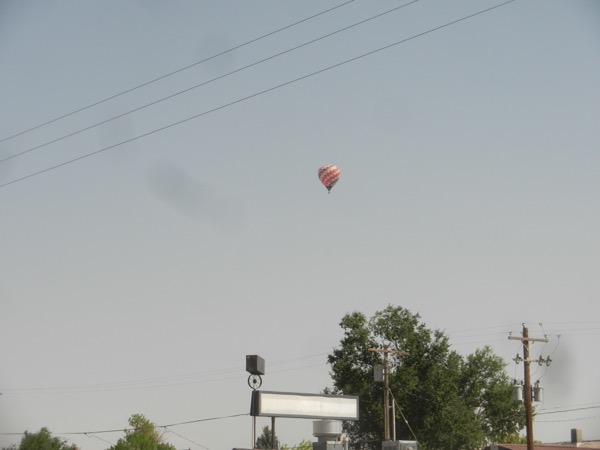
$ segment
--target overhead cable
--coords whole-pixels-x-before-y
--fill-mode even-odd
[[[600,405],[595,405],[597,406],[581,407],[568,408],[564,409],[555,411],[550,411],[546,410],[542,411],[536,413],[536,415],[544,415],[562,413],[578,411],[584,410],[595,409],[599,409]]]
[[[209,448],[188,438],[172,430],[170,430],[165,427],[164,427],[166,431],[176,435],[177,436],[191,443],[203,448],[207,450],[211,450]]]
[[[182,422],[175,423],[167,425],[154,425],[158,428],[165,428],[188,424],[219,420],[248,416],[250,413],[239,413],[230,415],[213,417]],[[56,432],[53,434],[62,435],[91,435],[111,433],[134,431],[134,428],[127,428],[123,429],[113,429],[105,430],[87,431],[65,432]],[[0,436],[23,435],[25,432],[12,432],[10,433],[0,433]]]
[[[23,155],[79,134],[105,124],[124,117],[149,107],[178,96],[245,70],[274,59],[335,35],[378,18],[384,16],[409,5],[415,3],[420,0],[413,0],[408,3],[393,8],[384,12],[360,21],[353,24],[324,35],[270,56],[213,78],[151,102],[107,119],[88,126],[68,134],[28,149],[0,159],[0,163]]]
[[[391,48],[464,21],[514,2],[516,0],[509,0],[504,2],[430,29],[368,52],[362,54],[299,77],[257,92],[189,117],[155,129],[150,131],[89,153],[60,163],[1,184],[0,189],[10,185],[33,177],[87,158],[117,147],[160,132],[173,127],[207,115],[278,89],[342,66],[344,65]]]
[[[0,143],[4,142],[60,120],[101,104],[118,97],[154,83],[181,72],[211,60],[256,42],[280,32],[335,10],[355,1],[356,0],[350,0],[338,5],[288,25],[221,52],[181,68],[125,90],[113,95],[73,111],[10,136],[0,139]]]
[[[234,367],[217,370],[178,375],[129,380],[116,382],[70,386],[42,387],[16,388],[3,388],[3,392],[10,394],[47,393],[84,392],[111,391],[120,390],[143,389],[147,389],[196,384],[236,379],[239,377],[239,368]],[[303,360],[307,360],[317,356],[321,357],[327,353],[319,353],[317,354],[306,355],[280,360],[276,360],[271,363],[272,368]],[[322,366],[327,363],[323,362],[314,364],[303,364],[301,367],[270,369],[273,374],[306,369]]]

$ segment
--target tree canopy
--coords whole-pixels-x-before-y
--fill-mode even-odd
[[[312,442],[309,440],[303,440],[298,444],[291,446],[284,444],[279,447],[278,445],[280,442],[276,434],[275,435],[275,445],[273,445],[272,434],[271,428],[267,425],[262,428],[262,434],[257,438],[254,449],[270,449],[281,448],[281,450],[312,450]]]
[[[339,324],[345,332],[339,347],[328,356],[333,384],[332,393],[359,396],[359,421],[345,423],[344,428],[357,448],[379,449],[384,438],[383,423],[383,383],[374,382],[373,369],[382,362],[381,354],[368,349],[385,346],[391,349],[408,353],[407,355],[389,354],[388,380],[391,396],[396,403],[396,440],[418,440],[422,447],[428,449],[476,449],[488,443],[516,433],[524,426],[522,406],[513,401],[510,380],[504,370],[506,364],[486,346],[465,357],[450,349],[449,338],[441,331],[428,329],[419,316],[401,307],[390,305],[369,319],[360,312],[347,313]]]
[[[273,449],[277,447],[273,445],[273,437],[272,432],[269,426],[264,426],[262,429],[262,434],[256,438],[255,448],[260,449]],[[276,444],[279,440],[275,433],[275,442]]]
[[[18,447],[15,444],[3,450],[79,450],[75,445],[69,445],[66,440],[52,435],[51,433],[45,426],[35,433],[25,432]]]
[[[143,414],[135,414],[130,417],[128,422],[131,428],[125,431],[125,436],[117,441],[116,445],[110,447],[109,450],[177,450],[170,444],[163,442],[162,436],[158,432],[153,424]]]
[[[285,444],[281,446],[281,450],[312,450],[313,448],[312,441],[308,440],[309,439],[304,439],[299,443],[291,447]]]

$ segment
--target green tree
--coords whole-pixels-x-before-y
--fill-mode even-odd
[[[518,433],[513,433],[515,434],[500,437],[497,443],[506,444],[527,444],[527,436],[525,435],[521,435]],[[535,443],[539,443],[539,441],[535,441]]]
[[[303,440],[298,444],[292,447],[290,447],[284,444],[281,448],[281,450],[312,450],[313,446],[312,445],[312,441],[304,439],[306,440]]]
[[[3,450],[78,450],[77,446],[67,444],[67,441],[58,437],[54,437],[46,427],[43,427],[36,433],[25,432],[22,438],[19,446],[13,445],[7,448]]]
[[[369,319],[360,312],[349,313],[342,318],[340,325],[345,332],[339,346],[328,357],[334,387],[325,392],[359,396],[360,417],[358,421],[345,423],[344,429],[350,436],[352,445],[361,448],[379,449],[383,438],[383,384],[373,382],[373,367],[382,363],[381,355],[367,349],[384,345],[393,350],[408,352],[405,356],[389,354],[389,383],[390,391],[397,404],[396,438],[402,440],[418,440],[424,449],[475,449],[502,436],[510,435],[522,429],[524,422],[523,408],[512,400],[510,380],[504,371],[505,363],[487,347],[465,357],[450,349],[448,337],[441,331],[428,329],[418,315],[398,306],[389,306]]]
[[[170,444],[164,443],[162,437],[158,432],[153,424],[142,414],[135,414],[130,417],[128,423],[131,428],[125,431],[125,436],[117,441],[117,444],[109,448],[109,450],[177,450]]]
[[[278,448],[273,445],[273,438],[271,430],[268,426],[264,426],[262,430],[262,434],[257,438],[255,448],[260,449],[273,449]],[[275,433],[275,442],[276,444],[279,440]]]

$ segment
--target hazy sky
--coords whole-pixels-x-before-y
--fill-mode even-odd
[[[465,355],[486,344],[506,360],[508,375],[521,379],[523,367],[511,361],[522,348],[507,338],[525,323],[533,337],[548,336],[550,343],[533,345],[532,357],[552,355],[550,368],[533,366],[532,382],[539,379],[546,390],[535,424],[535,439],[551,442],[570,440],[570,428],[581,428],[585,439],[600,439],[600,394],[597,350],[600,337],[600,3],[594,0],[518,0],[453,24],[448,24],[503,3],[485,0],[421,0],[392,11],[404,2],[343,1],[55,1],[1,0],[0,9],[0,361],[0,447],[19,442],[21,432],[45,427],[87,450],[103,450],[120,438],[124,429],[131,414],[142,413],[158,425],[170,425],[166,438],[178,448],[217,450],[251,446],[250,389],[246,384],[245,354],[259,354],[267,361],[263,390],[316,393],[331,384],[325,357],[342,339],[339,320],[354,309],[370,316],[390,303],[420,314],[429,327],[447,330],[454,348]],[[313,437],[311,420],[279,419],[276,434],[289,446]],[[338,164],[343,176],[329,196],[316,177],[319,165]],[[63,118],[55,119],[159,78],[154,82]],[[335,6],[339,8],[286,28]]]

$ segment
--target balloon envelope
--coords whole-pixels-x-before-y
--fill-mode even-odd
[[[332,188],[338,181],[340,177],[341,171],[337,166],[333,165],[324,165],[319,168],[318,172],[318,176],[322,184],[326,187],[329,192]]]

